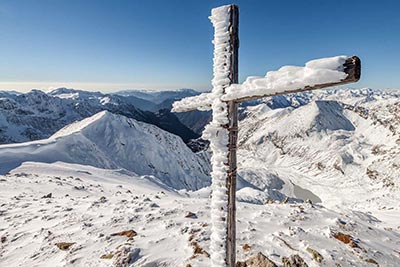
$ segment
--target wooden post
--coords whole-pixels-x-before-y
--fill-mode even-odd
[[[238,103],[234,101],[228,101],[228,117],[229,123],[228,127],[229,135],[229,150],[228,161],[229,167],[227,179],[228,203],[227,234],[226,254],[227,267],[235,267],[236,263],[236,195],[237,173],[237,154],[236,156],[238,133]],[[231,56],[230,61],[231,63],[229,76],[231,83],[238,83],[238,57],[239,39],[238,35],[239,15],[239,10],[237,5],[230,5],[230,48]]]

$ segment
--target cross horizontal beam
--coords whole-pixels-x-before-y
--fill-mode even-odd
[[[340,67],[341,71],[336,71],[337,73],[341,72],[345,74],[345,78],[336,81],[304,86],[304,87],[292,89],[278,89],[271,90],[267,88],[258,92],[253,94],[250,92],[246,96],[233,97],[225,94],[222,98],[223,101],[234,101],[235,103],[239,103],[247,101],[254,100],[266,97],[292,93],[296,93],[310,90],[314,90],[334,86],[342,85],[358,81],[361,76],[361,60],[357,56],[353,56],[346,59],[344,63]],[[197,96],[185,98],[174,103],[172,111],[175,112],[184,112],[198,109],[202,111],[211,110],[211,106],[213,99],[212,93],[204,93]],[[319,72],[315,72],[313,75],[306,77],[309,79],[318,78]],[[230,85],[234,87],[239,85]]]
[[[292,93],[296,93],[305,91],[314,90],[335,86],[356,82],[360,79],[361,75],[361,60],[356,56],[352,56],[354,57],[349,57],[343,65],[343,72],[347,74],[346,78],[337,82],[333,82],[318,84],[310,86],[306,86],[302,88],[281,91],[273,93],[267,93],[260,95],[248,96],[235,99],[233,100],[238,103],[254,100],[266,97],[279,95]]]

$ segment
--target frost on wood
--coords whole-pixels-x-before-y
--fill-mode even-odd
[[[278,71],[268,71],[265,77],[258,77],[256,76],[248,77],[243,84],[233,84],[226,89],[226,93],[223,97],[224,101],[234,100],[236,99],[248,97],[281,94],[287,91],[305,88],[320,84],[336,83],[345,79],[347,75],[344,71],[343,65],[349,57],[345,56],[335,56],[337,57],[324,58],[313,60],[306,63],[304,67],[298,66],[283,66]]]
[[[212,165],[213,169],[211,174],[212,178],[212,190],[211,211],[212,229],[210,249],[211,255],[211,266],[218,267],[226,266],[226,256],[227,220],[227,206],[228,202],[226,185],[228,166],[227,167],[228,155],[228,130],[222,126],[228,124],[228,110],[227,103],[221,100],[221,98],[230,83],[229,75],[230,65],[229,6],[224,6],[213,9],[210,19],[214,27],[214,64],[213,69],[214,73],[214,77],[212,81],[213,89],[209,96],[212,100],[213,120],[206,128],[202,136],[210,141],[210,146],[212,150]]]

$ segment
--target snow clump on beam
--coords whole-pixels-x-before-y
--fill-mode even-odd
[[[204,93],[199,95],[191,97],[187,97],[173,103],[173,107],[171,111],[174,112],[183,112],[191,110],[195,110],[206,111],[211,109],[211,106],[213,99],[210,98],[214,95],[208,93]]]
[[[287,91],[295,90],[322,84],[336,83],[345,79],[349,75],[344,72],[344,64],[348,58],[347,56],[335,56],[337,57],[324,58],[313,60],[306,63],[304,67],[296,66],[283,66],[278,71],[268,71],[265,77],[258,77],[256,76],[248,77],[243,84],[234,84],[226,89],[226,94],[221,98],[225,101],[235,100],[237,99],[249,97],[270,95],[281,94]]]

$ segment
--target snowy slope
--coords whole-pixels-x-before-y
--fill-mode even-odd
[[[296,197],[297,186],[308,189],[326,205],[333,207],[344,204],[359,209],[373,208],[380,209],[389,206],[398,210],[400,179],[400,154],[399,147],[400,137],[399,100],[398,96],[386,94],[382,97],[378,94],[373,97],[360,93],[351,98],[337,93],[335,98],[333,94],[324,95],[327,100],[312,100],[308,103],[297,108],[270,109],[263,104],[253,107],[248,107],[242,116],[245,118],[240,122],[239,145],[239,169],[243,178],[260,187],[271,179],[266,176],[277,177],[287,186],[277,187],[279,192]],[[257,170],[261,170],[262,175],[256,175]]]
[[[134,172],[140,175],[154,175],[167,185],[179,189],[185,188],[195,190],[210,184],[208,175],[209,167],[207,162],[192,152],[179,137],[162,130],[152,125],[136,121],[120,115],[116,115],[106,111],[103,111],[93,116],[65,127],[56,133],[48,139],[18,144],[0,145],[0,172],[5,173],[18,166],[24,161],[47,162],[54,162],[58,161],[88,165],[106,169],[113,168],[123,168]]]
[[[147,267],[153,266],[174,267],[181,266],[210,267],[210,226],[209,193],[203,190],[189,195],[166,188],[147,177],[140,176],[124,171],[107,170],[86,166],[61,163],[25,163],[5,176],[0,176],[0,238],[0,266],[97,266],[124,266]],[[258,205],[238,202],[238,260],[242,261],[260,252],[282,267],[282,259],[297,254],[311,267],[322,266],[374,266],[397,267],[400,262],[400,251],[399,214],[383,211],[377,215],[343,209],[336,213],[319,205],[301,204],[278,204]],[[347,244],[335,238],[338,233],[351,236],[353,243]],[[321,264],[315,261],[308,248],[314,249],[322,258]],[[56,246],[63,242],[73,243],[67,250],[61,250]],[[120,236],[113,234],[134,230]],[[187,216],[190,211],[196,215]]]

